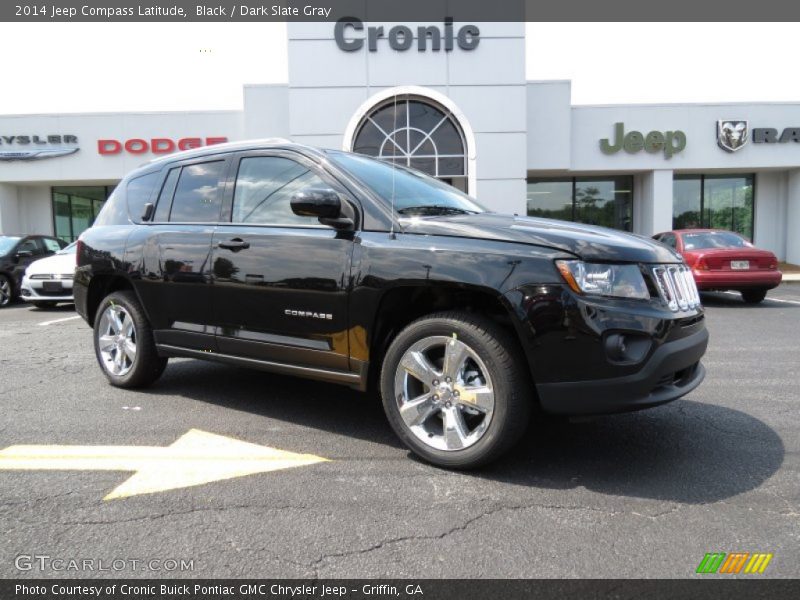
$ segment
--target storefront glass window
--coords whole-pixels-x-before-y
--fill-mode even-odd
[[[559,219],[607,227],[627,231],[632,231],[633,178],[629,175],[616,177],[540,178],[529,179],[527,187],[527,211],[529,216]]]
[[[527,214],[531,216],[564,220],[573,220],[572,196],[573,190],[572,180],[554,179],[537,179],[528,181],[527,190]]]
[[[52,188],[52,195],[55,236],[67,242],[74,242],[82,232],[93,224],[105,201],[113,190],[115,186],[60,186]]]
[[[673,225],[674,229],[706,228],[723,229],[736,232],[752,241],[754,208],[754,175],[677,175],[674,180]]]
[[[575,190],[575,221],[583,223],[630,231],[632,227],[632,191],[633,185],[632,178],[623,176],[606,179],[591,178],[577,178]]]
[[[700,177],[690,177],[676,176],[673,181],[673,229],[679,229],[696,228],[701,226],[701,222],[702,182]]]

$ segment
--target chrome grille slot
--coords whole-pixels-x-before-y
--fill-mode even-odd
[[[699,307],[701,303],[699,295],[690,269],[684,265],[672,265],[668,266],[656,266],[652,268],[652,275],[661,300],[671,310],[675,312],[679,310],[683,311]]]
[[[32,280],[73,280],[73,274],[34,274],[29,277]]]

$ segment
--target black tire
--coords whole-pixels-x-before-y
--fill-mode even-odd
[[[110,294],[100,303],[95,318],[93,335],[96,358],[102,370],[112,385],[123,388],[138,388],[150,385],[160,377],[167,364],[167,358],[163,358],[158,355],[155,345],[152,330],[135,294],[131,291],[118,291]],[[127,372],[118,375],[111,372],[107,366],[100,349],[100,339],[105,333],[101,330],[104,313],[111,305],[118,305],[131,317],[134,331],[136,352]]]
[[[757,289],[741,290],[741,295],[744,302],[748,304],[757,304],[761,302],[765,299],[768,289],[759,288]]]
[[[15,290],[13,281],[7,276],[3,274],[0,274],[0,308],[3,308],[11,304],[15,298]]]
[[[33,302],[33,304],[36,308],[43,309],[50,309],[55,307],[56,306],[56,302],[48,301],[37,301]]]
[[[380,379],[381,394],[386,415],[394,431],[407,447],[424,460],[438,466],[455,469],[470,469],[484,465],[498,458],[518,442],[528,427],[533,400],[530,378],[519,345],[506,330],[489,320],[469,313],[452,311],[429,315],[410,324],[397,335],[390,345],[383,362]],[[480,438],[471,445],[460,449],[437,449],[422,441],[402,419],[395,390],[395,376],[403,356],[412,345],[431,336],[452,338],[453,334],[476,354],[484,364],[493,383],[494,409],[488,425]]]

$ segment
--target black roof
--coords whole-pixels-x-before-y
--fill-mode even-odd
[[[216,154],[224,152],[260,149],[290,149],[308,155],[321,156],[320,150],[314,147],[296,143],[283,138],[266,138],[209,145],[169,154],[152,160],[141,166],[146,167],[161,166],[165,163]]]

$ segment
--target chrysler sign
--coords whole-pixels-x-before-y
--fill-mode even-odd
[[[78,138],[74,135],[51,134],[49,135],[0,135],[0,161],[35,160],[58,157],[76,153],[79,149]]]

